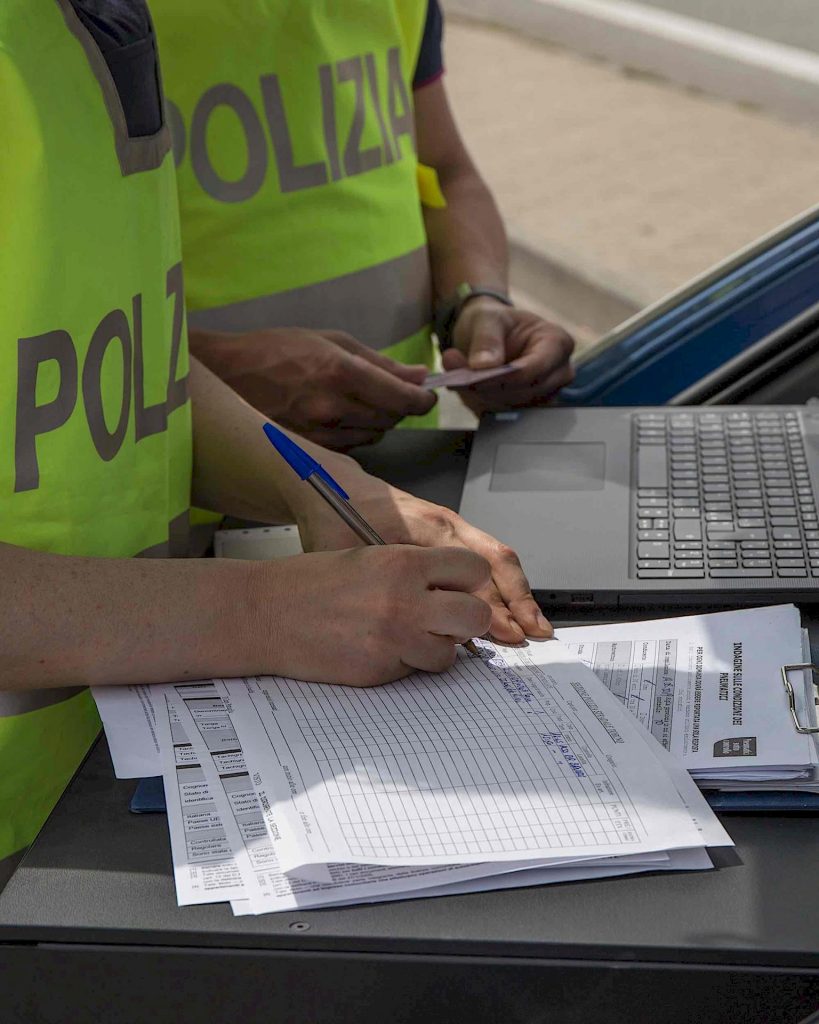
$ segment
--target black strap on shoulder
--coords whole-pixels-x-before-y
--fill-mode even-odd
[[[93,38],[105,60],[117,89],[131,138],[155,135],[162,128],[162,113],[156,45],[146,0],[70,0],[76,14]]]

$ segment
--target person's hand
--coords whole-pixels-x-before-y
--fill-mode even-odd
[[[575,375],[570,360],[574,345],[573,339],[565,330],[530,312],[509,307],[488,296],[479,296],[468,301],[461,312],[453,330],[454,347],[443,353],[443,364],[446,371],[467,367],[478,370],[510,363],[515,367],[514,372],[458,391],[464,403],[476,414],[525,406],[543,405],[551,399],[559,389],[571,383]]]
[[[405,366],[374,351],[347,334],[337,331],[316,331],[298,328],[275,328],[239,335],[191,331],[191,352],[263,414],[322,446],[341,451],[376,442],[403,417],[427,413],[436,402],[434,393],[419,386],[428,371],[423,365]]]
[[[486,560],[463,548],[426,548],[392,545],[303,555],[256,565],[251,599],[259,614],[251,632],[251,642],[265,645],[259,656],[269,672],[309,681],[364,686],[377,685],[400,678],[415,670],[441,672],[451,667],[456,657],[456,644],[487,632],[492,610],[476,593],[486,586],[490,571]]]
[[[327,466],[349,493],[352,503],[388,544],[411,544],[434,548],[457,547],[472,550],[488,562],[491,576],[478,593],[492,609],[490,633],[496,640],[506,643],[520,643],[527,636],[542,638],[551,636],[553,631],[535,601],[517,555],[511,548],[471,525],[450,509],[421,500],[365,473],[350,460],[343,459],[345,466],[342,470],[336,463]],[[300,533],[305,550],[320,551],[361,545],[361,541],[318,496],[306,500],[297,512]]]

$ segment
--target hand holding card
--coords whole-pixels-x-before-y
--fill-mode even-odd
[[[508,364],[481,370],[473,370],[467,367],[439,373],[428,375],[421,385],[425,388],[430,389],[441,387],[453,389],[468,387],[513,372],[517,367]]]

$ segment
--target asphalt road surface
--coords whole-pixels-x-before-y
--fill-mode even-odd
[[[648,6],[710,22],[714,24],[755,35],[765,39],[813,51],[819,53],[819,0],[637,0]],[[610,0],[616,4],[622,0]]]

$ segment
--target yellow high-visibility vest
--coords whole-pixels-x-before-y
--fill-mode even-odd
[[[191,469],[190,406],[187,397],[188,364],[176,186],[168,126],[149,136],[131,138],[116,87],[103,55],[67,0],[4,0],[0,9],[0,121],[4,129],[4,151],[0,166],[0,374],[0,541],[34,549],[79,556],[167,555],[186,551]],[[99,731],[99,718],[87,689],[0,692],[0,859],[26,846],[33,838]],[[45,624],[52,609],[43,608]]]
[[[190,326],[240,332],[273,325],[341,329],[402,362],[432,362],[432,298],[427,246],[417,180],[412,83],[426,18],[427,0],[325,0],[297,3],[263,0],[152,0],[151,8],[157,25],[177,163]]]

